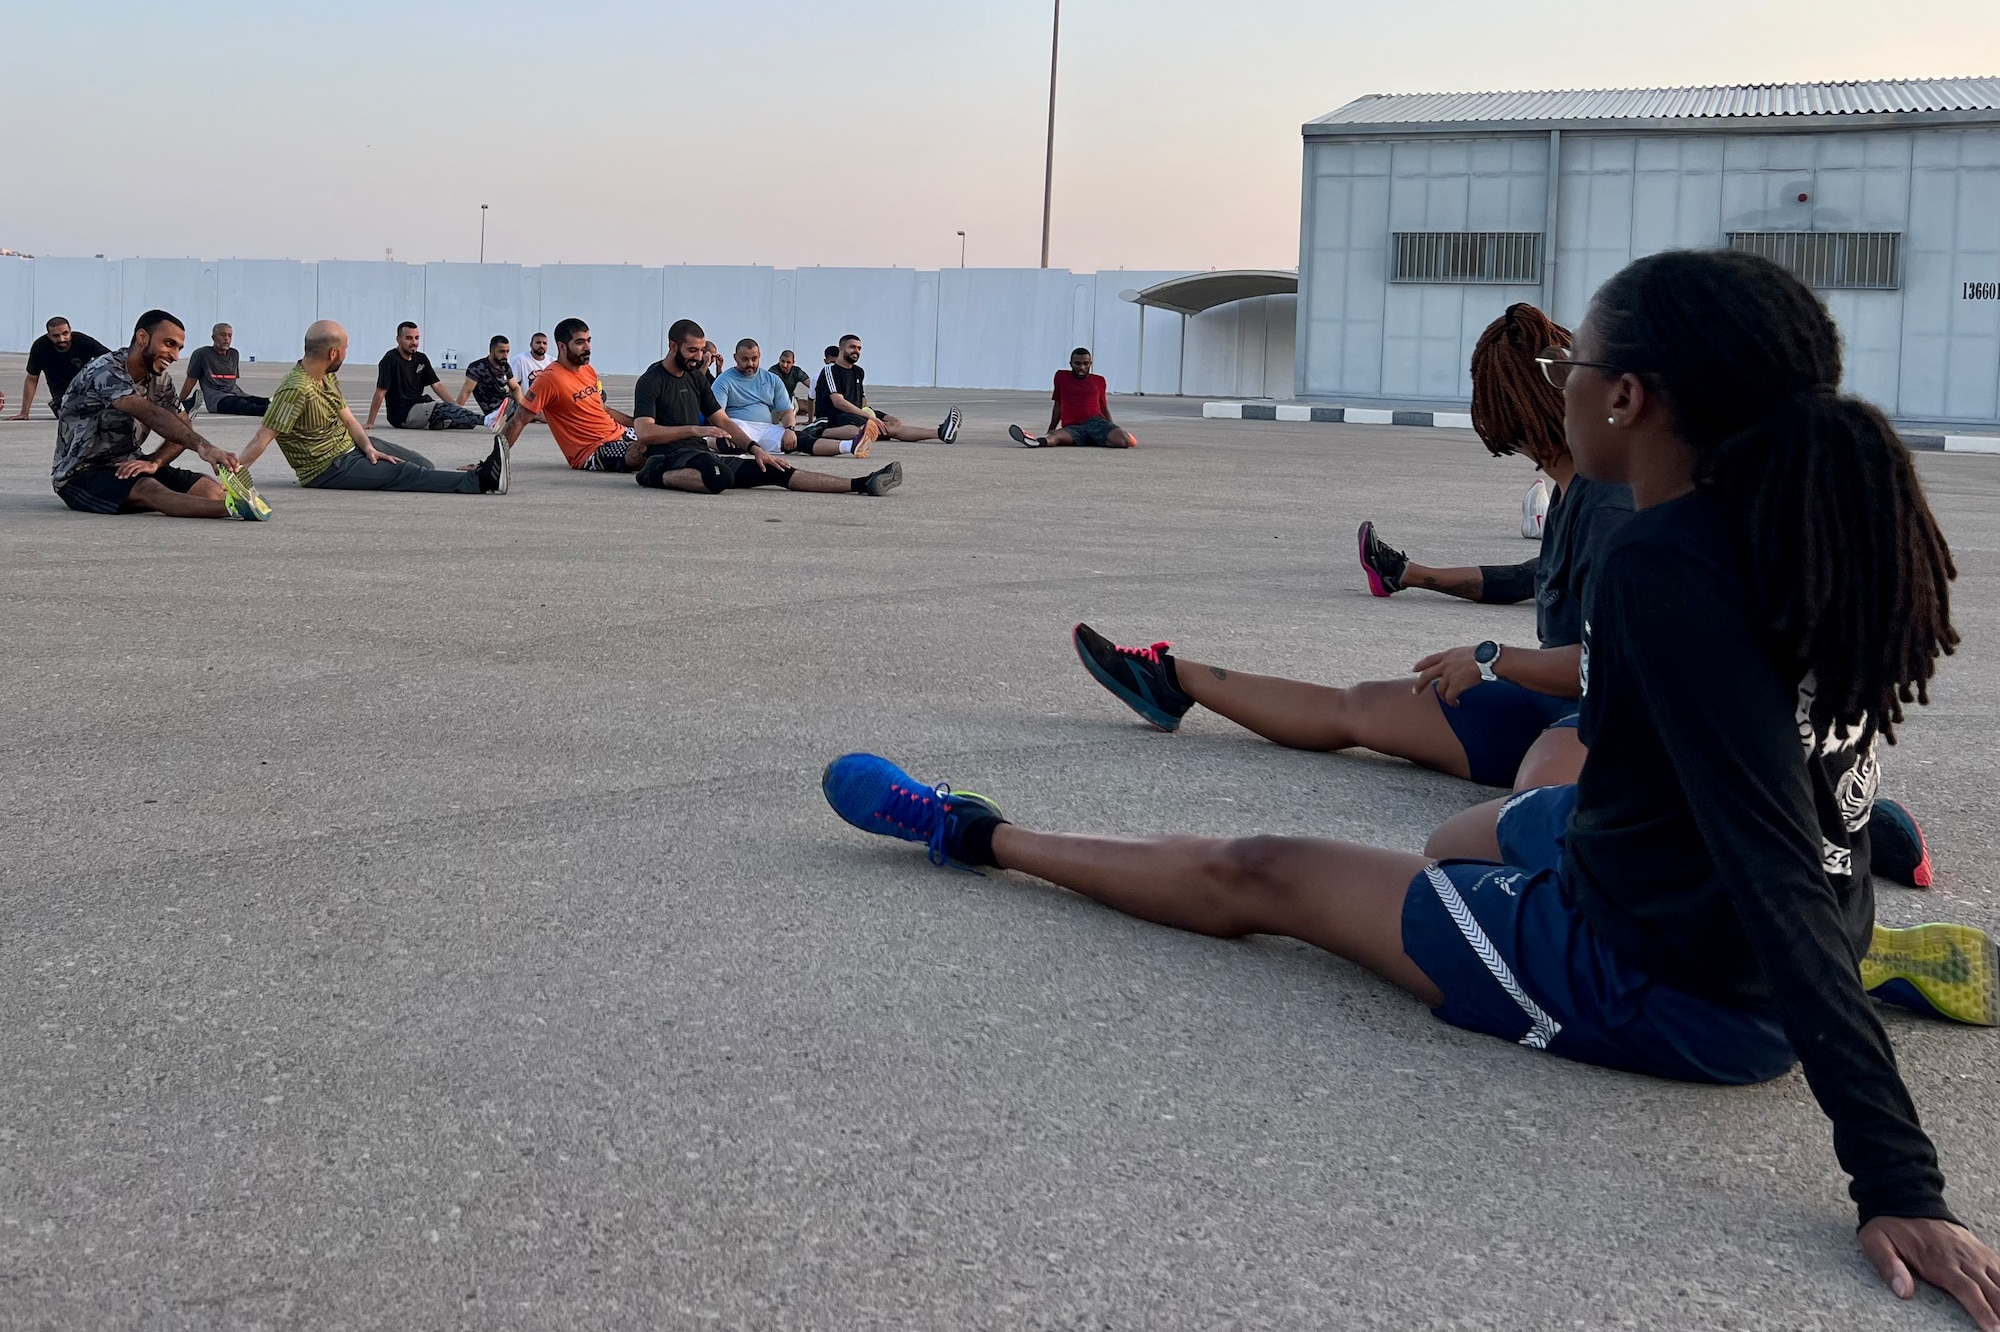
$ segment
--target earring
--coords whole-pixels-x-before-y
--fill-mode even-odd
[[[1607,424],[1615,425],[1616,423],[1615,417],[1607,416]]]

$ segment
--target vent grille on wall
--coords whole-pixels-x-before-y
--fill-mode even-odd
[[[1727,233],[1730,249],[1761,255],[1787,267],[1810,286],[1822,289],[1896,289],[1899,285],[1900,232],[1868,232],[1734,231]]]
[[[1391,282],[1538,284],[1541,280],[1543,233],[1521,232],[1466,231],[1462,232],[1392,232]]]

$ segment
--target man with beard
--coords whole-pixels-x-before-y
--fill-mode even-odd
[[[901,463],[893,463],[875,472],[851,479],[797,470],[760,444],[766,433],[753,434],[731,418],[704,375],[709,346],[702,328],[691,319],[680,319],[669,329],[669,355],[642,374],[636,388],[635,426],[638,443],[650,454],[635,479],[642,485],[691,491],[701,488],[716,494],[726,489],[771,486],[812,493],[882,495],[902,482]],[[717,442],[727,443],[748,456],[719,457],[713,450]]]
[[[46,379],[49,389],[48,404],[53,415],[60,416],[63,396],[68,386],[88,363],[110,351],[89,335],[75,332],[66,317],[50,317],[45,326],[45,334],[35,339],[30,348],[20,406],[12,420],[27,421],[36,392],[38,377]]]
[[[864,372],[859,363],[863,346],[858,335],[850,333],[839,339],[834,358],[822,370],[815,389],[815,416],[830,423],[825,437],[832,440],[884,438],[904,442],[934,440],[949,443],[955,439],[963,421],[956,405],[950,408],[944,420],[934,430],[902,423],[899,419],[866,406]]]
[[[392,454],[384,444],[371,438],[344,401],[337,373],[347,357],[348,332],[335,321],[321,320],[309,326],[304,339],[303,356],[276,389],[261,425],[243,454],[245,467],[254,463],[274,440],[302,486],[311,488],[477,494],[507,493],[510,479],[507,451],[496,441],[489,457],[469,471],[441,469],[416,452],[400,446]]]
[[[822,441],[823,422],[800,426],[796,422],[796,412],[782,377],[761,367],[761,348],[753,338],[743,338],[736,346],[733,365],[715,378],[712,388],[724,412],[759,446],[772,453],[802,453],[818,456],[837,456],[844,453],[864,458],[869,450],[866,441]]]
[[[191,356],[181,398],[183,410],[192,417],[198,391],[203,409],[213,414],[224,415],[262,416],[269,406],[268,398],[243,394],[240,385],[240,355],[233,347],[233,329],[228,323],[216,323],[212,330],[212,346],[199,349]]]
[[[511,369],[524,388],[531,387],[536,376],[556,359],[549,349],[550,345],[548,335],[538,331],[532,335],[528,351],[514,354],[511,361]]]
[[[129,347],[97,357],[79,372],[63,394],[52,474],[52,488],[68,507],[79,512],[108,515],[147,512],[186,517],[261,520],[269,511],[244,483],[226,486],[215,478],[171,466],[174,459],[189,449],[218,469],[232,475],[240,466],[238,458],[199,436],[176,407],[175,389],[168,368],[177,360],[186,336],[184,324],[171,314],[155,308],[139,316]],[[159,434],[164,443],[149,455],[139,448],[147,431]]]
[[[1092,373],[1093,358],[1089,348],[1077,347],[1071,353],[1069,370],[1055,374],[1050,425],[1046,435],[1030,436],[1018,425],[1009,425],[1009,434],[1016,442],[1028,447],[1088,446],[1118,448],[1136,447],[1136,437],[1111,419],[1105,378]]]
[[[775,371],[793,401],[795,410],[804,410],[810,419],[812,406],[812,377],[798,364],[794,350],[786,349],[781,352]]]
[[[516,405],[495,432],[510,450],[530,421],[538,417],[546,422],[569,466],[575,470],[619,472],[635,469],[646,456],[632,418],[605,405],[601,381],[591,363],[591,332],[582,319],[566,318],[554,326],[555,359],[535,376],[532,385],[524,388],[518,376],[509,383],[508,395]],[[688,489],[702,489],[698,477]]]
[[[426,354],[419,350],[420,332],[417,323],[405,320],[397,326],[397,345],[382,356],[378,364],[377,385],[363,429],[372,429],[386,399],[391,427],[416,430],[470,429],[481,424],[481,414],[453,403],[442,387],[439,376]]]
[[[490,429],[497,428],[500,410],[509,402],[508,383],[516,376],[509,358],[510,344],[506,335],[495,335],[489,340],[489,354],[467,365],[464,382],[457,397],[457,405],[463,406],[469,397],[475,399],[478,409],[483,415],[483,423]]]

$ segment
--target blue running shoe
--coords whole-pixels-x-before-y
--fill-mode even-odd
[[[1868,825],[1871,849],[1871,873],[1896,883],[1920,889],[1929,889],[1933,884],[1933,868],[1925,836],[1919,824],[1904,806],[1893,800],[1877,799],[1873,804]]]
[[[948,865],[979,872],[949,854],[955,835],[964,823],[980,817],[1004,818],[998,806],[984,796],[920,782],[886,758],[866,753],[851,753],[832,760],[823,771],[822,789],[832,809],[847,822],[862,831],[927,844],[930,862],[940,866]]]
[[[1194,700],[1172,682],[1161,656],[1171,644],[1161,641],[1143,649],[1116,645],[1084,623],[1078,623],[1072,630],[1073,644],[1083,665],[1096,680],[1156,728],[1169,732],[1176,730],[1186,712],[1194,706]]]

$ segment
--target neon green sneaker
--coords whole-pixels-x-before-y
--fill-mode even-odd
[[[251,482],[248,470],[234,470],[218,467],[217,476],[225,490],[225,506],[232,517],[247,521],[268,521],[272,514],[272,508],[258,493]]]
[[[1935,923],[1903,928],[1875,926],[1870,950],[1859,966],[1864,989],[1880,1000],[1930,1015],[1975,1025],[2000,1026],[2000,950],[1981,930],[1965,925]]]

